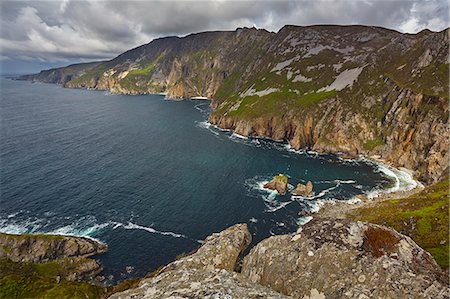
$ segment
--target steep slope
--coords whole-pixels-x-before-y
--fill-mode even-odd
[[[277,34],[263,30],[241,28],[231,32],[207,32],[190,35],[182,38],[172,37],[158,39],[122,54],[110,61],[88,66],[83,70],[58,69],[23,78],[49,82],[47,74],[65,73],[58,82],[67,87],[109,90],[114,93],[132,94],[164,92],[171,98],[207,97],[211,99],[214,111],[208,119],[211,123],[247,136],[257,136],[288,141],[294,149],[308,147],[320,152],[344,152],[347,156],[366,155],[377,155],[398,165],[415,170],[417,178],[429,183],[436,182],[448,169],[448,139],[450,135],[448,124],[449,74],[449,29],[437,33],[426,30],[414,35],[404,34],[383,28],[362,26],[285,26]]]

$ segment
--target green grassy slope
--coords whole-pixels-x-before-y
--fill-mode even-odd
[[[379,203],[375,207],[357,209],[349,217],[355,220],[364,221],[390,226],[402,233],[409,236],[420,246],[431,253],[441,267],[445,269],[449,268],[449,181],[446,179],[436,184],[428,187],[421,192],[405,199],[395,199]]]

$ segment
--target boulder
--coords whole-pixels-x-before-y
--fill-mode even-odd
[[[286,192],[288,185],[288,180],[287,176],[280,174],[276,176],[275,176],[272,181],[269,182],[264,185],[264,189],[265,188],[273,190],[276,190],[280,195],[284,195]]]
[[[165,271],[178,269],[180,268],[201,269],[205,268],[212,269],[223,269],[233,271],[240,256],[251,242],[252,238],[247,226],[247,224],[237,224],[219,233],[212,234],[211,236],[207,237],[203,244],[195,253],[191,255],[173,262],[164,268]]]
[[[177,298],[280,298],[290,298],[265,287],[251,282],[239,273],[233,271],[241,254],[251,242],[251,237],[246,224],[237,224],[219,233],[209,236],[201,247],[193,254],[180,259],[166,266],[152,277],[142,280],[137,288],[130,289],[122,292],[113,294],[110,298],[116,299],[123,298],[146,298],[150,299]]]
[[[320,219],[312,221],[303,227],[297,234],[274,236],[264,240],[255,246],[244,259],[241,273],[252,282],[271,287],[275,291],[297,298],[448,298],[447,278],[431,256],[409,238],[389,228],[372,224],[350,221],[345,219],[339,220]]]
[[[309,197],[314,195],[313,189],[313,185],[311,181],[308,181],[306,185],[299,183],[293,191],[292,194],[296,196],[302,196]]]

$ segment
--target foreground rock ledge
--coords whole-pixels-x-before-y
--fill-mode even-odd
[[[322,220],[315,220],[304,226],[298,234],[274,236],[262,241],[243,259],[242,274],[253,282],[267,286],[278,292],[297,298],[310,298],[314,293],[319,298],[448,298],[449,293],[446,284],[447,279],[432,257],[409,238],[392,229],[377,225],[346,220]]]
[[[183,298],[289,298],[273,291],[266,287],[251,282],[239,273],[233,271],[240,255],[251,242],[251,237],[246,224],[237,224],[217,234],[214,234],[206,239],[204,245],[193,255],[185,257],[170,264],[163,268],[157,276],[142,280],[139,287],[119,293],[114,294],[109,298],[146,298],[150,299]]]
[[[430,255],[415,244],[411,239],[383,226],[346,220],[337,220],[319,219],[307,224],[296,234],[274,236],[260,242],[244,259],[241,273],[234,271],[240,256],[252,239],[246,224],[238,224],[207,238],[204,244],[196,253],[169,264],[153,277],[142,280],[137,288],[114,294],[109,298],[288,298],[319,299],[330,298],[448,298],[449,293],[446,284],[446,277]]]

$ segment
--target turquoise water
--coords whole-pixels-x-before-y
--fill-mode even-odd
[[[206,236],[236,223],[247,222],[255,242],[270,235],[295,231],[305,219],[303,213],[309,210],[316,210],[322,201],[351,200],[355,195],[386,186],[390,181],[376,166],[360,161],[343,161],[332,155],[318,155],[312,152],[295,153],[287,148],[286,144],[257,139],[247,139],[211,127],[206,122],[210,104],[205,101],[168,101],[158,95],[126,96],[112,95],[99,91],[65,89],[55,85],[15,81],[1,78],[1,134],[0,138],[1,182],[0,231],[12,233],[57,233],[92,237],[109,245],[109,252],[98,257],[105,267],[104,275],[114,280],[143,275],[172,260],[179,254],[195,250]],[[312,199],[292,198],[289,194],[280,196],[261,188],[263,183],[278,173],[289,175],[291,185],[312,180],[316,196]],[[125,266],[135,267],[131,273],[126,273]]]

